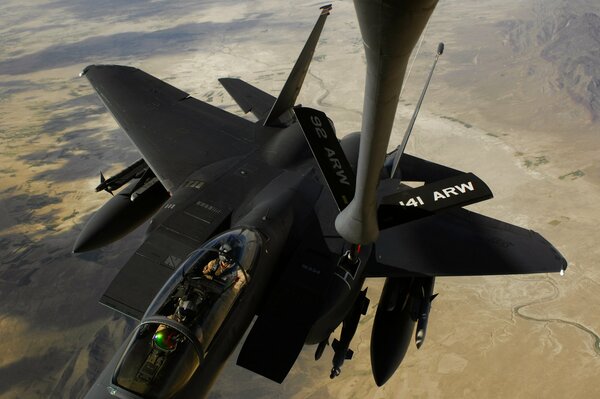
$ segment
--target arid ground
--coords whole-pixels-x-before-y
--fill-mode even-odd
[[[354,359],[346,363],[341,376],[333,381],[328,378],[332,351],[328,348],[319,363],[313,360],[314,347],[307,347],[282,386],[235,366],[232,356],[210,396],[216,398],[600,398],[600,265],[600,205],[600,6],[596,0],[493,0],[441,1],[430,21],[402,93],[390,149],[399,143],[440,40],[447,44],[406,151],[481,176],[493,190],[495,198],[470,209],[538,231],[562,252],[570,264],[565,276],[543,275],[438,279],[427,339],[420,351],[412,345],[401,367],[384,387],[377,388],[371,376],[369,353],[370,332],[382,281],[368,281],[371,307],[353,342]],[[105,249],[76,256],[70,251],[88,217],[110,197],[94,191],[100,171],[110,176],[140,157],[79,72],[90,63],[117,63],[139,67],[200,99],[241,115],[237,106],[218,83],[218,77],[240,77],[274,95],[278,93],[318,14],[315,2],[235,1],[189,1],[41,0],[26,3],[10,0],[0,3],[0,330],[3,344],[0,353],[0,398],[81,398],[134,324],[97,302],[107,285],[140,243],[144,228]],[[334,120],[339,136],[360,129],[365,58],[352,2],[338,0],[329,19],[298,102],[324,111]]]

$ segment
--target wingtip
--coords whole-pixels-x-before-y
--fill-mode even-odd
[[[79,75],[77,76],[82,77],[88,72],[90,68],[94,66],[93,64],[86,66],[79,74]]]
[[[87,75],[90,71],[95,70],[125,69],[128,70],[133,71],[131,72],[139,71],[139,69],[135,67],[123,65],[109,64],[91,64],[87,66],[79,73],[79,77]]]

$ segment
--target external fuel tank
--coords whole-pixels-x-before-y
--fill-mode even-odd
[[[415,319],[412,313],[411,290],[415,279],[410,278],[387,278],[383,290],[379,303],[373,326],[371,340],[371,360],[372,370],[375,381],[378,386],[383,386],[394,373],[404,358],[411,340],[415,324]]]
[[[169,197],[169,194],[157,178],[153,178],[138,188],[139,179],[133,180],[128,186],[105,203],[89,220],[77,239],[73,249],[74,253],[84,252],[103,247],[123,237],[139,226],[154,214]]]

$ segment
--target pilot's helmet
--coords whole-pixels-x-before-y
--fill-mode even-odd
[[[196,311],[196,304],[190,300],[186,299],[180,298],[175,313],[176,320],[181,322],[186,320],[188,317],[192,316]]]
[[[233,254],[233,250],[232,246],[228,243],[223,243],[220,247],[218,252],[220,261],[228,263],[233,263],[234,259]]]

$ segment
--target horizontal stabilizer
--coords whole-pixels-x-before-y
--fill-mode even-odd
[[[252,112],[259,120],[265,119],[276,100],[275,97],[247,83],[240,79],[230,78],[222,78],[218,80],[240,107],[244,113]]]
[[[401,277],[415,275],[444,276],[500,275],[559,272],[567,267],[566,261],[560,253],[538,233],[469,211],[462,209],[457,209],[452,211],[404,224],[382,231],[375,244],[376,262],[367,266],[367,276],[372,277]]]
[[[492,198],[492,192],[484,182],[472,173],[464,173],[459,175],[451,177],[415,188],[410,188],[384,197],[378,209],[378,222],[381,230],[398,224],[404,223],[454,208],[465,206]]]
[[[333,196],[340,210],[345,208],[352,199],[354,195],[355,185],[355,175],[349,163],[335,134],[334,129],[326,115],[322,112],[314,109],[302,107],[295,107],[294,112],[314,156]]]

